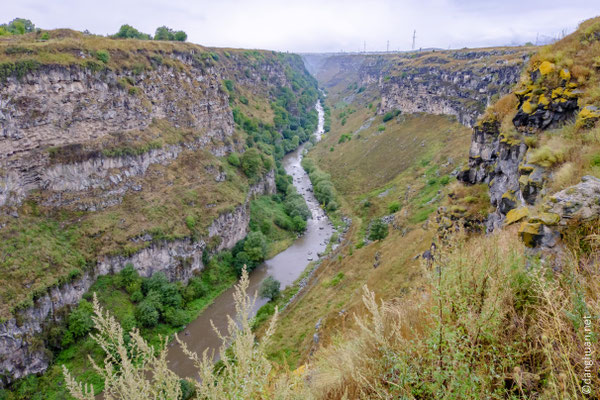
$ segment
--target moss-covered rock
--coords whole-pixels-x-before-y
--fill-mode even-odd
[[[505,225],[510,225],[514,223],[522,220],[528,216],[529,214],[529,209],[526,207],[522,207],[511,210],[506,214]]]
[[[541,223],[544,225],[548,226],[552,226],[557,225],[560,221],[561,218],[559,214],[548,212],[541,212],[529,218],[529,222],[534,223]]]
[[[519,229],[519,234],[525,245],[532,248],[537,246],[542,237],[543,231],[542,224],[538,222],[539,223],[531,223],[526,221],[522,223]]]

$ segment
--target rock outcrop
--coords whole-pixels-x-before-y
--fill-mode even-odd
[[[477,67],[466,67],[455,70],[449,70],[437,65],[431,65],[415,68],[409,65],[401,69],[400,74],[387,78],[382,76],[378,77],[382,95],[381,104],[377,113],[382,114],[396,109],[409,113],[423,112],[433,114],[443,114],[456,116],[457,120],[464,125],[472,127],[488,105],[491,98],[506,94],[518,80],[523,64],[519,63],[494,64]]]
[[[588,107],[579,112],[578,98],[582,91],[575,90],[577,83],[571,80],[571,73],[567,70],[556,71],[553,63],[543,62],[529,74],[530,83],[524,84],[524,88],[514,91],[517,98],[516,113],[512,119],[513,129],[501,128],[501,122],[493,110],[478,122],[474,128],[469,155],[469,166],[458,174],[458,179],[469,184],[488,183],[491,202],[496,209],[489,217],[487,223],[488,231],[501,227],[508,212],[521,206],[533,205],[545,191],[545,185],[549,178],[550,171],[546,162],[537,159],[527,143],[528,138],[535,142],[536,135],[546,129],[559,127],[566,122],[572,121],[580,114],[585,114],[581,117],[596,121],[597,117]],[[538,78],[555,73],[558,82],[554,88],[544,86],[544,80]]]

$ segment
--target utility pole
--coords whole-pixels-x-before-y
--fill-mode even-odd
[[[416,31],[415,29],[413,33],[412,44],[412,50],[416,49],[415,48],[416,36]]]
[[[389,40],[387,40],[387,45],[386,52],[390,53],[389,52]]]

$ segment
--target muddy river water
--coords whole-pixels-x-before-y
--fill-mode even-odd
[[[312,190],[312,186],[308,176],[300,165],[305,144],[285,156],[282,162],[287,173],[293,177],[293,184],[306,201],[313,216],[307,221],[307,228],[304,234],[300,237],[288,248],[274,257],[264,262],[250,274],[250,283],[248,294],[254,294],[259,288],[261,283],[267,276],[271,276],[280,281],[282,289],[291,284],[298,278],[312,260],[317,260],[317,253],[323,252],[333,231],[332,224],[314,196]],[[223,333],[227,331],[227,315],[235,316],[235,307],[233,299],[233,288],[230,288],[214,300],[197,319],[190,323],[179,336],[187,345],[189,349],[201,355],[205,349],[214,349],[216,353],[220,344],[220,340],[211,327],[210,320]],[[168,361],[172,370],[182,377],[196,377],[196,372],[193,363],[184,355],[179,346],[175,344],[169,348]],[[324,113],[321,104],[317,103],[316,107],[318,114],[318,127],[315,134],[318,140],[324,132]],[[253,314],[268,300],[260,297],[256,302]]]

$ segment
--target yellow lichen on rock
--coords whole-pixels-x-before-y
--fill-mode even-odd
[[[523,103],[522,108],[523,112],[529,114],[533,113],[536,109],[537,107],[528,100]]]
[[[542,229],[542,223],[537,223],[523,222],[519,229],[519,234],[525,245],[529,247],[535,247],[537,237],[541,235]]]
[[[596,118],[600,118],[600,113],[595,107],[591,106],[585,106],[579,113],[579,118],[583,119]]]
[[[544,225],[548,226],[557,225],[560,221],[561,217],[558,214],[549,212],[541,212],[531,217],[529,220],[530,223],[541,223]]]
[[[542,75],[546,75],[554,71],[555,67],[555,64],[548,61],[545,61],[541,63],[539,67],[539,70]]]
[[[509,225],[519,221],[523,219],[529,215],[529,209],[526,207],[522,207],[515,209],[511,210],[506,214],[505,225]]]
[[[549,105],[550,101],[550,100],[543,94],[539,96],[538,104],[541,104],[545,106]]]
[[[559,75],[561,79],[568,81],[571,79],[571,74],[569,70],[567,69],[561,69]]]
[[[559,87],[553,90],[552,91],[552,95],[551,95],[553,99],[555,99],[562,96],[563,92],[564,92],[564,88],[563,87]]]

